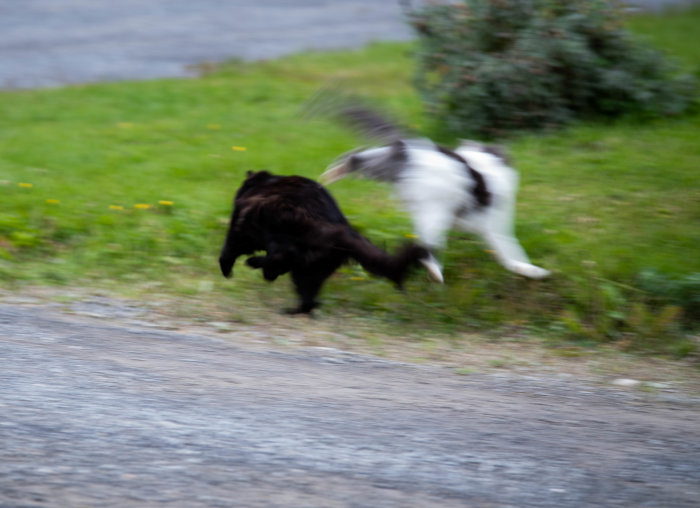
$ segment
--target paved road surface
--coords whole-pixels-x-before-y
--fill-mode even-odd
[[[439,368],[404,365],[327,349],[290,349],[280,352],[238,346],[210,337],[180,334],[56,313],[47,307],[0,304],[0,504],[3,508],[298,507],[416,508],[457,506],[503,508],[697,507],[700,499],[700,430],[697,400],[650,401],[626,392],[587,387],[576,380],[545,376],[485,375],[461,376]]]
[[[246,0],[29,0],[0,2],[0,88],[22,88],[119,79],[140,79],[188,75],[187,65],[236,57],[251,59],[266,59],[310,48],[335,48],[359,46],[373,40],[402,40],[410,37],[410,30],[403,22],[399,2],[370,0],[333,1],[327,0],[261,0],[253,2]]]
[[[407,26],[398,0],[117,0],[5,0],[0,3],[0,89],[44,87],[86,82],[193,75],[191,65],[235,57],[246,59],[266,59],[310,48],[321,49],[356,47],[375,40],[405,40],[413,36]],[[688,0],[630,0],[636,4],[651,7],[682,2]],[[414,6],[423,0],[412,0]]]

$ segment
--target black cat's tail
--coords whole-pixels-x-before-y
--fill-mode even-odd
[[[338,243],[339,247],[347,252],[348,257],[356,260],[365,270],[374,275],[386,278],[395,283],[398,288],[402,288],[404,280],[414,266],[421,260],[428,259],[430,255],[426,248],[413,244],[406,244],[395,254],[390,254],[371,243],[368,239],[351,230],[343,233]]]

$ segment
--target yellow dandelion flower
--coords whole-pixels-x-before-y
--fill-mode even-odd
[[[245,151],[247,150],[246,147],[238,146],[232,146],[232,150],[235,151]]]
[[[173,206],[173,201],[164,200],[160,200],[159,202],[158,200],[158,204],[164,206]]]
[[[109,205],[109,209],[119,211],[124,209],[124,207],[120,205]]]
[[[60,203],[61,202],[57,199],[46,199],[45,201],[47,204],[56,205]]]
[[[149,204],[139,203],[134,205],[134,208],[142,210],[144,210],[148,209],[152,206]]]
[[[32,188],[33,186],[33,184],[31,183],[19,182],[18,185],[21,188]]]

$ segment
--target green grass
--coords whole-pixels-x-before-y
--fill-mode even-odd
[[[356,51],[305,54],[263,63],[232,62],[199,79],[112,83],[0,94],[0,278],[6,286],[59,284],[98,287],[145,296],[156,294],[180,297],[201,308],[202,315],[224,313],[232,321],[265,322],[265,312],[289,305],[294,297],[286,280],[269,285],[255,272],[238,263],[233,281],[221,279],[216,261],[226,228],[233,195],[248,169],[317,177],[334,158],[362,141],[323,119],[303,120],[299,107],[324,83],[336,81],[385,105],[404,121],[432,133],[412,85],[411,45],[380,44]],[[403,294],[384,281],[369,278],[353,265],[344,269],[325,286],[321,317],[351,329],[365,324],[398,336],[454,335],[475,330],[496,334],[529,332],[556,338],[617,342],[640,348],[665,348],[685,355],[694,349],[688,338],[698,321],[700,246],[700,112],[639,124],[629,121],[578,126],[555,134],[523,136],[509,143],[521,176],[517,223],[518,235],[534,262],[555,271],[552,280],[529,282],[504,271],[473,237],[454,233],[445,255],[447,286],[432,285],[423,273],[416,273]],[[412,229],[386,186],[348,178],[330,187],[351,222],[375,242],[393,249]],[[680,14],[635,18],[631,25],[641,35],[669,51],[693,72],[700,69],[700,45],[688,43],[687,38],[700,21],[699,8]]]

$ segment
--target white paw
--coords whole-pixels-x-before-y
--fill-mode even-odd
[[[440,265],[434,257],[431,254],[428,258],[420,260],[427,270],[430,277],[435,281],[440,283],[444,283],[444,279],[442,273],[442,269]]]
[[[519,262],[515,262],[510,264],[508,268],[512,271],[526,277],[534,279],[542,279],[550,276],[551,272],[547,270],[531,264]]]

